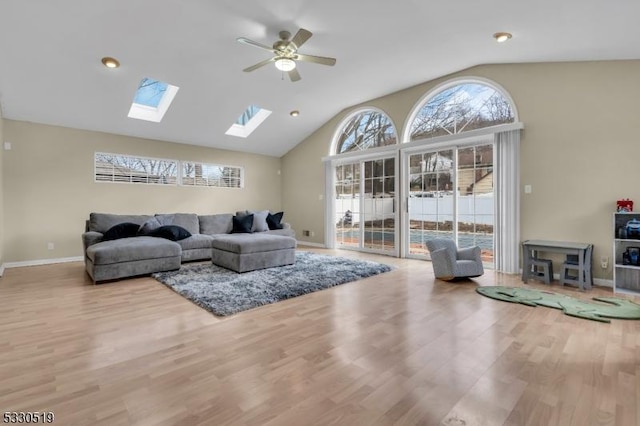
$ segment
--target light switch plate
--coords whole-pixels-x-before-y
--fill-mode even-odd
[[[11,143],[9,142],[4,142],[4,150],[11,150],[12,148]]]
[[[527,195],[528,194],[532,193],[532,186],[530,185],[525,185],[524,187],[524,191]]]

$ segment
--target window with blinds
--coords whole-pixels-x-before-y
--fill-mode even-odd
[[[96,152],[94,158],[95,182],[102,182],[137,183],[147,184],[176,185],[178,178],[178,160],[173,160],[159,159],[118,154],[102,153]]]
[[[184,161],[182,165],[181,184],[185,186],[201,186],[216,187],[239,188],[243,188],[243,181],[244,177],[243,168],[239,167],[195,162],[188,162]]]

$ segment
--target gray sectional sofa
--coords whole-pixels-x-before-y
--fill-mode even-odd
[[[94,283],[163,271],[178,269],[183,262],[208,260],[212,259],[213,240],[218,238],[243,240],[246,248],[253,236],[264,244],[264,236],[269,235],[295,238],[295,233],[289,224],[283,223],[283,229],[267,230],[250,234],[232,234],[234,214],[199,215],[188,213],[145,215],[123,215],[103,213],[91,213],[82,237],[86,270]],[[104,234],[114,226],[124,223],[133,223],[141,226],[155,217],[162,225],[177,225],[192,234],[187,238],[176,241],[150,236],[139,236],[103,241]]]

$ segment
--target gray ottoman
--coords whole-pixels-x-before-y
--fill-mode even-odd
[[[252,233],[254,234],[233,234],[215,235],[212,241],[212,263],[240,273],[272,267],[295,264],[295,254],[296,240],[291,237],[277,235]]]
[[[121,278],[158,272],[179,269],[181,264],[181,248],[179,244],[165,239],[145,236],[99,242],[87,248],[85,262],[87,271],[95,283],[101,281],[112,280]]]

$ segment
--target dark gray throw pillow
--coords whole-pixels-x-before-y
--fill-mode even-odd
[[[270,230],[283,229],[283,225],[284,226],[281,222],[283,217],[284,212],[280,212],[273,214],[269,213],[266,218],[267,224]]]
[[[254,215],[252,214],[241,216],[233,216],[233,224],[232,233],[252,233],[251,229],[252,229]]]
[[[153,231],[159,228],[163,225],[159,220],[157,217],[153,217],[148,220],[144,222],[141,226],[139,226],[138,234],[141,235],[150,235],[152,231]]]
[[[175,225],[165,225],[157,228],[152,231],[148,235],[150,236],[168,239],[168,240],[175,241],[183,240],[192,236],[192,234],[185,229],[179,226]]]
[[[104,241],[115,240],[123,238],[136,237],[140,225],[133,223],[128,222],[124,222],[113,226],[106,231],[103,236],[102,240]]]

